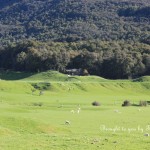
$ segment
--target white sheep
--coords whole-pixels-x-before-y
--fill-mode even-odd
[[[81,108],[79,107],[77,111],[78,115],[80,112]]]
[[[118,110],[114,110],[114,112],[118,113],[120,111]]]
[[[114,110],[114,112],[118,113],[122,113],[118,110]]]
[[[80,110],[77,110],[78,115],[80,112]]]
[[[70,112],[74,114],[76,112],[74,110],[70,110],[72,111]]]

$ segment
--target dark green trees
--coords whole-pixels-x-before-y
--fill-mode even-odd
[[[108,78],[117,79],[132,78],[137,77],[143,75],[150,75],[150,46],[145,44],[138,43],[138,44],[119,41],[104,42],[96,40],[98,41],[84,41],[69,43],[51,42],[47,43],[43,43],[32,41],[26,41],[15,44],[12,44],[0,50],[0,68],[17,70],[22,71],[28,71],[35,72],[49,70],[57,70],[61,72],[65,72],[65,69],[71,69],[75,68],[77,69],[81,68],[82,70],[86,70],[86,74],[97,75],[102,76]]]

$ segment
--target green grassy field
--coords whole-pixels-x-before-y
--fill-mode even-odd
[[[107,80],[96,76],[80,77],[69,77],[54,71],[45,72],[36,74],[13,72],[1,72],[0,75],[1,80],[0,81],[0,150],[85,150],[100,150],[98,149],[107,150],[149,150],[150,144],[150,136],[144,136],[145,132],[150,134],[150,107],[141,107],[137,106],[121,107],[124,100],[129,100],[135,104],[139,104],[140,100],[150,101],[150,77],[143,77],[133,80]],[[94,101],[101,102],[101,106],[95,107],[90,104]],[[44,91],[43,95],[39,96],[40,90]],[[64,124],[67,119],[70,123],[70,125]],[[77,111],[80,106],[81,110],[78,115]],[[70,112],[74,109],[74,113]],[[35,89],[33,93],[31,91]]]

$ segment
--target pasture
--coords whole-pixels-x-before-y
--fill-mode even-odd
[[[150,133],[150,106],[144,107],[137,106],[140,100],[150,101],[150,77],[144,77],[134,80],[107,80],[96,76],[80,77],[69,77],[66,75],[61,74],[57,72],[43,72],[45,73],[34,74],[12,73],[1,73],[0,76],[1,80],[0,81],[0,150],[72,150],[100,150],[149,150],[150,144],[150,136],[146,136]],[[128,100],[136,106],[123,107],[121,106],[124,100]],[[93,106],[90,104],[94,101],[100,102],[101,106]],[[40,91],[44,91],[42,95],[39,95]],[[69,120],[69,124],[65,122]]]

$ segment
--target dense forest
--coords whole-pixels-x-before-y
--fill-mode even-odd
[[[65,72],[65,68],[79,68],[86,69],[91,74],[92,74],[114,79],[136,77],[143,75],[150,75],[150,0],[43,0],[0,0],[0,68],[24,71],[42,71],[51,69]]]
[[[150,0],[43,0],[0,0],[0,42],[5,44],[5,43],[17,41],[28,38],[29,39],[34,39],[42,41],[52,40],[55,41],[62,41],[72,42],[82,40],[91,40],[95,39],[106,40],[126,40],[141,41],[145,41],[149,40],[150,30],[149,22],[150,20]]]
[[[5,68],[13,70],[37,72],[47,70],[57,70],[65,73],[66,68],[70,69],[71,68],[80,68],[85,69],[91,74],[98,75],[103,77],[115,79],[122,78],[130,78],[137,77],[141,75],[150,75],[150,46],[146,44],[136,43],[131,42],[113,41],[109,42],[103,41],[98,41],[92,40],[94,41],[89,41],[69,42],[71,43],[63,42],[48,42],[44,43],[32,41],[26,41],[15,44],[8,45],[8,46],[0,50],[0,68]]]

